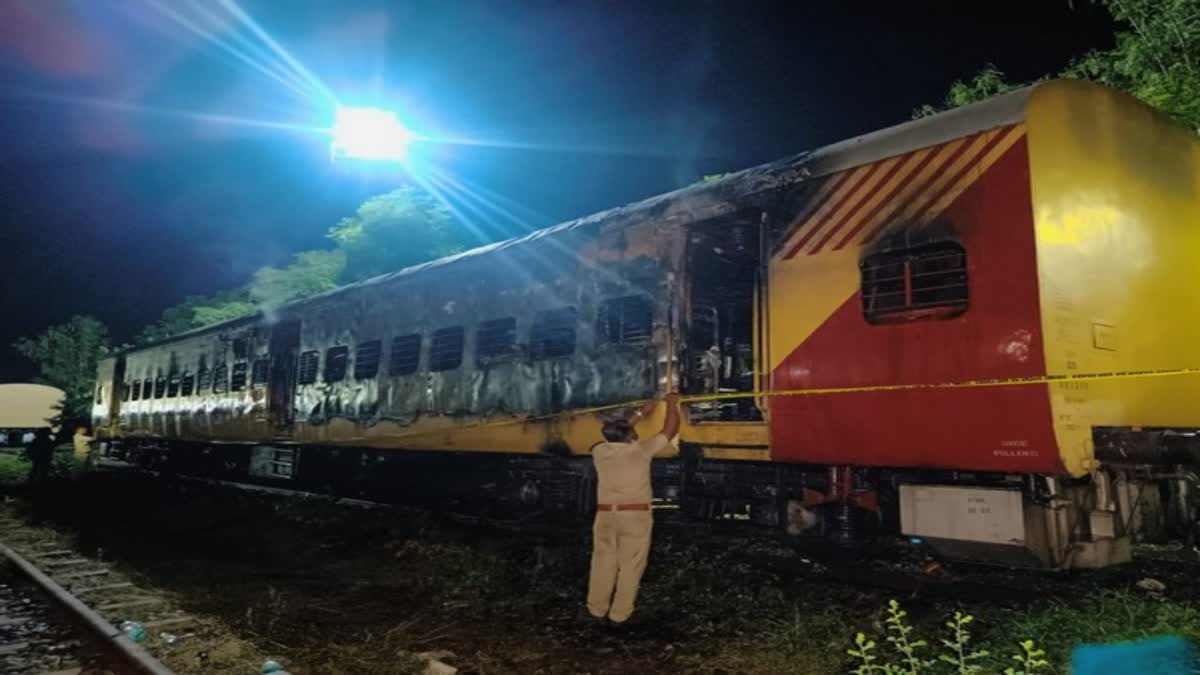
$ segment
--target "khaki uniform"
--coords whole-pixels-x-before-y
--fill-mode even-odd
[[[73,449],[72,478],[76,480],[80,479],[87,470],[91,454],[90,442],[95,439],[80,431],[73,435]]]
[[[599,510],[596,515],[593,532],[593,548],[587,605],[590,613],[597,618],[607,617],[615,622],[624,622],[632,614],[641,578],[647,564],[652,530],[650,464],[654,455],[669,445],[667,438],[659,433],[652,438],[631,443],[604,442],[596,446],[592,452],[598,480],[597,501],[599,505],[641,505],[647,507],[642,510]]]

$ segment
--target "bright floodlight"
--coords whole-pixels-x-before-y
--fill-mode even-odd
[[[381,161],[401,161],[407,157],[409,144],[414,140],[414,134],[401,124],[394,113],[374,108],[339,107],[336,111],[335,121],[332,128],[332,150],[335,156],[341,155],[352,158]]]

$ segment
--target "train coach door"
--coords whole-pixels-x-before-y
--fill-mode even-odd
[[[688,418],[693,422],[760,422],[763,416],[752,395],[757,389],[756,362],[759,332],[756,328],[759,285],[761,218],[759,213],[748,213],[690,227],[688,245],[688,305],[683,392],[692,395],[725,395],[723,399],[693,404]]]
[[[277,432],[285,432],[291,425],[293,421],[294,401],[300,341],[300,321],[291,321],[277,324],[272,328],[269,350],[271,355],[271,368],[268,386],[268,412],[272,428]]]

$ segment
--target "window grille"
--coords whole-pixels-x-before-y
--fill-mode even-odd
[[[238,362],[233,365],[230,383],[230,391],[241,391],[245,389],[247,385],[247,372],[249,369],[247,362]]]
[[[319,352],[315,350],[311,350],[302,353],[299,358],[298,369],[298,383],[302,385],[312,384],[316,382],[319,371]]]
[[[255,386],[261,386],[268,384],[270,369],[270,357],[262,357],[254,361],[251,373],[251,384]]]
[[[434,332],[431,345],[430,370],[437,372],[456,369],[461,366],[464,340],[464,329],[460,326],[440,329]]]
[[[326,352],[324,373],[323,378],[325,382],[338,382],[343,380],[346,376],[349,354],[349,348],[345,346],[330,347]]]
[[[483,360],[510,355],[514,352],[516,341],[516,323],[515,318],[507,318],[485,321],[479,324],[477,331],[477,338],[475,351],[477,360]]]
[[[378,373],[381,359],[382,345],[381,340],[372,340],[358,344],[356,349],[354,363],[354,378],[359,380],[374,378]]]
[[[575,307],[568,307],[540,312],[534,317],[530,339],[530,355],[533,360],[556,358],[567,356],[573,353],[576,345],[577,313]]]
[[[421,340],[421,334],[411,334],[409,335],[397,336],[393,338],[390,346],[389,369],[389,374],[395,376],[415,373],[419,367]]]
[[[637,345],[649,343],[652,338],[653,316],[653,304],[649,297],[640,295],[610,299],[602,302],[598,310],[596,331],[597,339],[600,344],[614,344]]]
[[[862,284],[862,297],[864,317],[870,323],[884,323],[956,316],[966,310],[968,302],[968,289],[965,249],[955,243],[947,242],[907,249],[875,254],[864,259],[860,265]]]

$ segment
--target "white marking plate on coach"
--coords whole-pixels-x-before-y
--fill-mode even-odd
[[[1022,497],[1020,490],[947,486],[901,485],[900,489],[901,529],[904,535],[1011,545],[1025,544],[1025,534]]]

